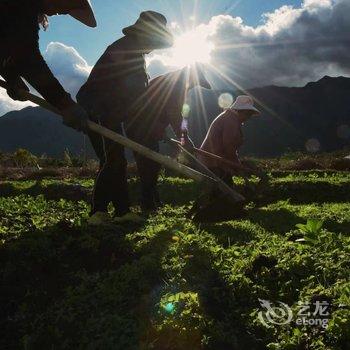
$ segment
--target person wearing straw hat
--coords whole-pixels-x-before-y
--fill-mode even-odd
[[[221,114],[213,121],[203,142],[200,149],[209,152],[235,164],[241,167],[242,171],[248,172],[252,170],[243,165],[239,159],[238,152],[244,141],[242,129],[242,125],[252,117],[261,115],[259,111],[254,105],[254,101],[250,96],[242,95],[243,96],[238,96],[232,106]],[[237,172],[237,168],[230,167],[227,162],[222,162],[218,160],[210,158],[204,155],[198,155],[199,158],[202,163],[214,173],[230,185],[232,185],[232,174]]]
[[[77,94],[77,100],[89,113],[92,120],[118,133],[123,133],[122,123],[127,120],[131,122],[132,118],[136,118],[144,102],[143,96],[147,90],[149,79],[146,69],[145,55],[157,49],[164,49],[173,46],[173,36],[167,28],[167,20],[162,14],[152,11],[146,11],[141,13],[136,23],[122,30],[124,37],[111,44],[100,58],[94,67],[87,81]],[[99,225],[111,220],[106,209],[111,201],[115,209],[115,221],[119,222],[132,221],[139,221],[140,217],[130,211],[126,170],[127,162],[124,153],[124,148],[120,145],[112,142],[94,133],[89,133],[90,140],[100,161],[100,170],[96,179],[93,194],[90,224]]]
[[[6,93],[14,100],[23,100],[19,90],[30,91],[22,79],[23,78],[33,87],[51,104],[62,111],[64,124],[79,130],[86,129],[87,114],[69,95],[54,76],[40,53],[38,33],[41,25],[46,31],[48,25],[48,16],[60,14],[68,14],[88,26],[95,27],[96,21],[89,0],[1,0],[0,5],[0,74],[10,86]]]

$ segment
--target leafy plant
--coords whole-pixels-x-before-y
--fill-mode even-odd
[[[297,224],[296,226],[299,230],[304,236],[305,237],[297,240],[295,241],[299,242],[306,242],[310,244],[315,244],[318,242],[319,238],[323,225],[323,221],[315,219],[308,219],[306,224]]]
[[[196,225],[185,217],[189,204],[201,190],[201,186],[187,179],[163,177],[159,185],[162,199],[166,204],[141,226],[128,225],[109,228],[88,227],[86,220],[89,212],[88,202],[68,199],[75,183],[92,190],[94,180],[71,177],[63,180],[21,181],[5,181],[0,184],[0,276],[3,288],[0,293],[2,308],[0,321],[3,326],[3,335],[0,339],[0,348],[55,349],[87,348],[92,349],[142,349],[164,350],[187,349],[281,349],[340,350],[349,348],[349,308],[350,204],[343,192],[349,182],[349,173],[336,173],[310,177],[308,172],[271,175],[271,192],[267,196],[268,204],[251,206],[244,219],[208,225]],[[295,311],[299,300],[310,300],[319,293],[330,296],[335,305],[328,328],[321,332],[314,327],[299,326],[293,323],[282,326],[272,324],[268,329],[259,320],[259,299],[285,302]],[[129,181],[133,202],[139,183],[134,178]],[[296,224],[305,220],[291,234],[292,238],[284,233]],[[324,194],[324,188],[332,189],[332,198]],[[297,238],[302,238],[305,245],[292,243]],[[323,228],[321,219],[327,222],[327,231]]]

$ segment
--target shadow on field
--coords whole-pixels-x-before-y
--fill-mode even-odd
[[[249,219],[250,221],[259,225],[269,232],[274,232],[283,235],[291,230],[295,228],[295,224],[304,223],[305,219],[298,216],[286,209],[281,208],[277,210],[256,209],[252,210],[249,214]]]
[[[305,217],[301,217],[286,209],[281,208],[276,210],[256,209],[252,210],[249,214],[248,217],[250,221],[259,225],[268,231],[283,235],[291,230],[296,229],[296,225],[301,223],[305,223],[307,219]],[[350,229],[350,222],[347,221],[343,222],[337,222],[334,218],[334,220],[328,218],[323,220],[323,227],[332,232],[341,233],[345,235],[349,235]]]
[[[201,227],[206,231],[211,233],[215,237],[219,244],[226,248],[232,244],[239,245],[243,245],[250,242],[254,239],[255,235],[254,227],[245,221],[237,221],[233,223],[232,221],[227,222],[208,224],[203,224]]]
[[[191,246],[193,257],[184,265],[182,276],[187,282],[189,290],[197,292],[205,318],[212,321],[203,332],[208,335],[213,335],[208,346],[209,349],[250,349],[254,350],[266,348],[259,338],[260,334],[249,332],[250,326],[242,317],[244,313],[256,306],[256,300],[248,295],[245,287],[241,286],[237,284],[231,285],[224,279],[214,267],[215,265],[209,250],[195,244]],[[189,349],[201,349],[200,345],[197,347],[189,347]],[[219,336],[214,332],[219,332]]]
[[[326,219],[324,222],[324,227],[328,229],[330,231],[337,233],[341,233],[345,235],[345,236],[349,236],[350,234],[350,222],[346,222],[340,223],[334,220]]]
[[[82,200],[88,202],[90,201],[92,191],[92,187],[86,187],[79,184],[60,182],[46,183],[39,180],[32,183],[27,183],[19,181],[15,182],[0,182],[0,197],[13,197],[21,195],[35,196],[42,195],[49,200],[55,200],[64,199],[74,201],[78,201]],[[176,179],[169,179],[166,181],[160,181],[159,186],[162,201],[166,204],[179,205],[183,205],[187,204],[192,200],[197,197],[200,192],[201,185],[187,180],[180,179],[174,178]],[[132,178],[129,182],[129,191],[132,204],[137,203],[140,196],[140,189],[139,182]]]
[[[350,193],[350,183],[339,184],[325,183],[294,182],[296,183],[279,184],[271,185],[267,187],[259,194],[259,198],[257,199],[252,196],[252,201],[257,201],[260,206],[283,200],[289,200],[291,204],[325,203],[338,202],[347,202],[349,199],[348,193]]]
[[[94,327],[86,323],[95,319],[100,322],[101,312],[112,316],[120,315],[122,323],[128,321],[128,316],[124,320],[125,306],[128,311],[129,318],[135,318],[134,323],[138,322],[134,313],[139,307],[141,296],[157,283],[160,269],[160,259],[164,248],[165,240],[152,243],[149,248],[149,263],[143,252],[135,253],[126,235],[137,230],[142,230],[143,226],[116,227],[96,230],[90,227],[75,227],[69,222],[61,222],[43,230],[29,231],[19,237],[11,239],[0,246],[0,257],[2,284],[0,295],[1,305],[1,315],[0,324],[3,336],[0,341],[0,348],[13,349],[21,348],[24,341],[29,348],[59,348],[63,342],[71,344],[67,348],[74,348],[77,334],[86,335]],[[115,305],[108,300],[119,287],[125,300],[119,300],[117,295]],[[120,323],[120,328],[130,333],[129,328]],[[109,330],[116,326],[110,318]],[[108,286],[112,279],[114,284],[121,286]],[[145,283],[139,284],[143,278]],[[70,310],[66,315],[64,310]],[[91,341],[91,335],[86,337]],[[139,295],[135,300],[134,295]]]
[[[36,196],[42,195],[48,200],[55,200],[64,199],[74,201],[81,201],[79,200],[89,201],[91,196],[92,190],[89,188],[76,184],[61,183],[43,184],[40,180],[29,186],[17,185],[13,182],[0,183],[0,197],[13,197],[21,195]]]
[[[246,195],[247,199],[255,203],[260,206],[266,205],[277,201],[289,199],[292,204],[322,203],[327,202],[347,202],[350,189],[350,183],[334,184],[327,182],[321,182],[315,183],[309,182],[298,181],[291,183],[282,183],[270,184],[264,187],[254,190],[254,186],[248,190],[241,186],[237,186],[237,190]],[[43,195],[46,199],[53,200],[63,199],[75,201],[89,201],[91,196],[92,187],[86,187],[79,184],[60,182],[46,183],[40,180],[32,184],[19,181],[15,182],[0,182],[0,196],[5,197],[11,197],[23,194],[33,196]],[[197,198],[203,190],[202,185],[188,180],[177,178],[160,179],[159,188],[161,199],[165,204],[178,205],[185,205]],[[131,200],[135,205],[138,201],[140,190],[139,182],[135,178],[129,179],[129,187]]]

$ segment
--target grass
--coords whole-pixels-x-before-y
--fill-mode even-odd
[[[270,185],[262,190],[258,201],[249,205],[247,214],[243,219],[214,224],[194,224],[185,217],[189,204],[200,192],[200,187],[191,181],[173,178],[163,178],[160,187],[165,206],[142,225],[118,226],[101,229],[90,228],[86,223],[89,207],[86,201],[93,181],[76,179],[31,181],[10,181],[0,183],[0,253],[2,284],[0,297],[2,306],[0,347],[8,349],[177,349],[331,349],[342,350],[350,347],[350,205],[348,198],[350,178],[348,173],[288,172],[270,175]],[[267,328],[258,317],[261,307],[258,299],[287,303],[296,313],[298,302],[310,302],[320,297],[332,301],[329,328],[301,326],[294,322],[281,326],[272,324]],[[305,235],[294,226],[309,219],[323,220],[323,226],[315,234],[312,241],[298,242]],[[137,182],[131,179],[131,190],[134,201],[137,196]]]

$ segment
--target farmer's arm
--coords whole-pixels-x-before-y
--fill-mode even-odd
[[[24,90],[28,92],[30,90],[27,86],[23,81],[19,75],[15,72],[11,70],[2,70],[0,74],[5,80],[8,85],[7,92],[9,96],[10,97],[14,100],[18,100],[23,101],[26,100],[20,96],[19,91]]]
[[[170,111],[167,112],[168,116],[168,119],[170,123],[170,125],[174,132],[177,138],[180,139],[182,135],[182,115],[175,110],[175,111],[170,110]]]
[[[74,102],[69,93],[67,93],[52,73],[42,56],[38,46],[30,50],[26,51],[21,60],[17,62],[16,67],[21,76],[37,90],[44,98],[47,101],[62,112],[63,119],[63,123],[67,126],[71,127],[79,131],[84,131],[88,128],[86,122],[88,117],[86,111],[76,103]]]
[[[223,142],[223,157],[228,160],[238,165],[241,165],[238,154],[238,149],[242,141],[242,137],[239,123],[235,120],[234,120],[232,116],[226,115],[221,122]]]
[[[21,75],[26,80],[51,104],[60,110],[64,110],[74,105],[75,103],[70,96],[54,76],[42,56],[37,46],[35,49],[26,55],[25,59],[20,64]]]

